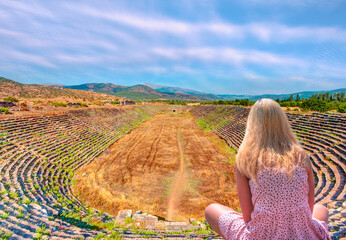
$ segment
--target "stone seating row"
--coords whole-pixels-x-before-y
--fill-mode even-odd
[[[64,114],[47,117],[15,118],[0,121],[0,138],[1,147],[0,156],[0,189],[1,193],[0,206],[0,225],[13,233],[12,237],[32,239],[36,234],[37,229],[44,225],[51,238],[66,238],[71,239],[95,236],[105,230],[98,230],[84,229],[59,219],[59,213],[63,211],[75,212],[87,216],[89,208],[79,201],[72,193],[73,174],[75,170],[88,163],[95,157],[101,153],[110,145],[139,122],[144,121],[155,115],[159,109],[140,112],[133,110],[120,110],[98,109],[91,113],[87,111],[72,111]],[[94,210],[93,217],[99,219],[108,215]],[[28,210],[33,205],[45,214],[37,214]],[[19,212],[23,213],[25,217],[18,217]]]

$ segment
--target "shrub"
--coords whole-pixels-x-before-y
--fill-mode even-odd
[[[341,113],[346,113],[346,105],[344,104],[340,104],[337,109],[338,112]]]
[[[52,102],[52,106],[58,107],[56,106],[66,107],[67,106],[66,103],[60,102]]]
[[[20,101],[16,98],[14,97],[10,97],[10,96],[6,98],[3,98],[4,101],[16,102]]]
[[[9,108],[6,108],[0,107],[0,113],[9,114],[10,113],[8,109]]]
[[[328,106],[326,102],[322,100],[313,98],[312,99],[304,100],[301,105],[301,106],[303,109],[304,110],[310,110],[322,112],[326,112],[326,111],[330,110],[330,106]]]

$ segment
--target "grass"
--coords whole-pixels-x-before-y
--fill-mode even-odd
[[[16,218],[24,218],[25,216],[21,209],[19,209],[18,211],[18,215],[17,213]]]
[[[4,190],[0,191],[0,196],[4,195],[2,194],[7,194],[9,192],[7,190]]]
[[[0,233],[0,239],[6,240],[11,238],[12,234],[11,232],[4,232],[3,229]]]
[[[134,220],[130,217],[126,217],[125,220],[126,225],[127,224],[135,222],[135,220]]]
[[[57,218],[69,223],[81,228],[85,228],[93,230],[98,230],[100,229],[98,225],[99,224],[94,224],[90,222],[92,222],[92,218],[84,217],[79,213],[77,212],[72,212],[65,210],[64,210],[55,218]]]
[[[8,195],[10,199],[16,199],[18,197],[18,193],[16,192],[9,192]]]
[[[197,121],[197,125],[198,125],[207,131],[212,131],[212,129],[211,129],[209,124],[206,122],[204,118],[199,119]]]
[[[10,214],[7,212],[3,212],[0,216],[1,219],[6,220],[9,216]]]
[[[42,225],[42,226],[36,229],[35,233],[42,235],[48,235],[50,232],[45,225]]]
[[[136,233],[140,235],[149,236],[156,236],[157,234],[154,230],[140,229],[142,230],[137,230],[137,231]]]
[[[224,140],[217,136],[212,136],[212,139],[213,141],[224,155],[227,157],[229,162],[233,165],[235,165],[235,160],[237,152],[234,148],[230,147]]]

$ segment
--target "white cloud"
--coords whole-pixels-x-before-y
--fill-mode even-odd
[[[273,41],[277,40],[282,41],[287,41],[297,39],[305,39],[312,42],[319,41],[346,41],[346,30],[333,27],[311,27],[301,26],[293,27],[280,24],[257,23],[247,24],[247,31],[251,34],[260,39],[266,41]]]
[[[150,18],[142,16],[123,13],[121,12],[112,12],[108,11],[100,10],[86,6],[77,6],[75,10],[88,15],[92,17],[104,19],[119,23],[125,24],[129,26],[149,31],[157,31],[173,33],[182,34],[188,33],[191,29],[191,25],[182,21],[180,21],[169,19],[164,19],[166,20],[160,19]]]
[[[50,68],[56,68],[56,65],[50,62],[46,57],[40,56],[36,54],[28,53],[24,53],[19,51],[2,48],[2,52],[3,56],[6,56],[6,58],[2,60],[5,62],[14,61],[23,63],[24,62],[30,64],[32,64]]]
[[[41,6],[41,4],[38,4],[33,1],[30,2],[30,4],[25,4],[27,3],[12,0],[8,1],[9,0],[3,0],[0,2],[0,6],[10,8],[15,11],[28,13],[29,14],[33,14],[35,15],[53,19],[55,17],[54,16],[53,12]]]
[[[240,65],[249,63],[253,64],[266,65],[278,65],[302,67],[306,67],[308,63],[300,59],[278,55],[272,53],[254,50],[243,50],[231,48],[203,47],[205,48],[161,48],[152,48],[152,52],[160,57],[172,60],[178,61],[183,60],[188,58],[204,62],[213,62],[226,63],[232,65]]]
[[[243,4],[251,4],[266,5],[272,7],[273,5],[287,7],[285,6],[295,7],[299,7],[303,8],[308,7],[329,8],[333,8],[337,7],[342,0],[317,0],[319,1],[313,0],[241,0],[239,1]]]
[[[202,36],[206,34],[214,34],[217,36],[232,38],[244,38],[247,36],[252,36],[263,41],[289,41],[297,39],[306,39],[313,42],[318,41],[346,41],[346,30],[336,27],[322,27],[290,26],[278,23],[250,23],[239,25],[223,21],[191,22],[178,20],[160,16],[150,17],[146,15],[135,13],[126,13],[118,11],[106,11],[97,9],[82,5],[74,5],[73,9],[78,12],[86,15],[90,17],[106,20],[119,24],[123,24],[143,31],[156,32],[170,34],[186,38],[198,34]]]

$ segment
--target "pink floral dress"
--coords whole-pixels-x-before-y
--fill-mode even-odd
[[[328,232],[328,227],[326,223],[313,218],[308,203],[308,193],[309,187],[307,179],[307,173],[305,169],[297,166],[294,171],[290,179],[284,171],[275,172],[275,170],[265,169],[259,172],[257,176],[257,184],[251,178],[249,182],[254,210],[251,215],[251,222],[245,223],[241,214],[232,210],[228,210],[222,213],[219,219],[219,226],[221,231],[227,240],[234,239],[326,239],[330,239]]]

